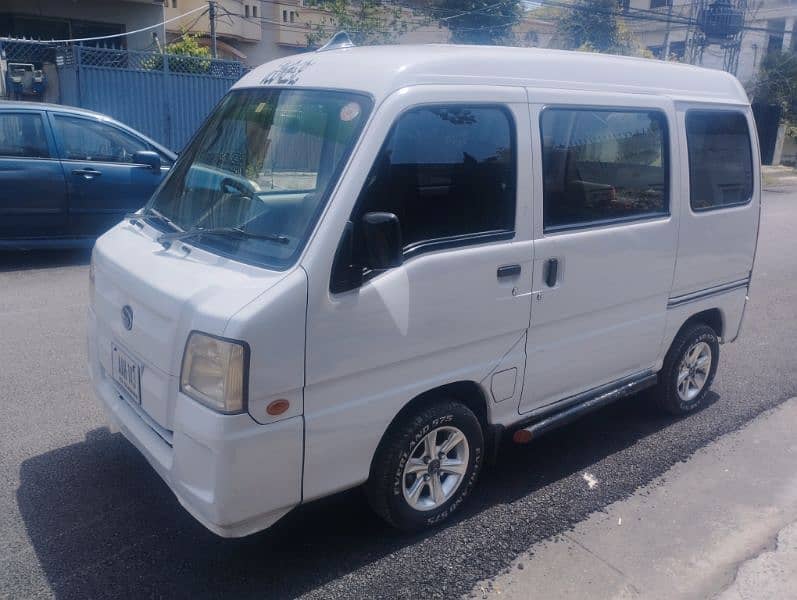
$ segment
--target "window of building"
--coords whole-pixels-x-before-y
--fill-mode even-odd
[[[672,4],[672,0],[650,0],[650,8],[653,9],[659,8],[666,7],[670,6]]]
[[[544,230],[549,231],[564,228],[581,227],[613,221],[651,217],[668,213],[668,131],[665,116],[657,111],[549,108],[544,111],[541,118],[543,177]]]
[[[753,188],[753,168],[751,144],[747,121],[743,114],[730,111],[712,111],[696,110],[687,112],[686,127],[690,174],[690,202],[693,210],[706,210],[747,203],[751,199]]]
[[[177,8],[177,0],[171,0],[171,4],[172,8]]]
[[[283,22],[287,22],[288,20],[288,12],[287,10],[283,10],[282,14],[283,18]]]
[[[394,125],[369,174],[360,196],[355,223],[368,211],[386,211],[396,214],[401,224],[405,253],[444,243],[468,244],[499,238],[509,238],[513,236],[515,217],[516,164],[514,125],[509,113],[501,107],[456,105],[452,106],[427,106],[414,109],[402,115]]]
[[[250,17],[250,7],[249,5],[245,5],[244,8],[245,16],[246,18]]]
[[[295,11],[290,11],[290,23],[294,23],[296,14]]]
[[[55,115],[55,123],[62,146],[62,158],[69,160],[121,163],[132,163],[133,154],[140,150],[153,150],[148,144],[112,126],[87,119],[62,115]]]
[[[253,17],[257,17],[258,16],[258,12],[257,5],[252,5],[252,15]]]
[[[0,113],[0,156],[18,158],[46,158],[50,157],[43,121],[40,114],[11,113]]]

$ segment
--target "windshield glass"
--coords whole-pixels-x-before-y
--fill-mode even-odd
[[[228,95],[189,145],[164,183],[148,205],[183,230],[230,228],[243,229],[248,235],[229,235],[230,231],[207,232],[190,238],[190,243],[238,260],[277,269],[289,267],[299,253],[366,119],[372,102],[365,96],[344,92],[265,88],[235,91]],[[169,230],[162,222],[157,226]]]

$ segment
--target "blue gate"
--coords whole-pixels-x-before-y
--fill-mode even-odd
[[[241,63],[214,59],[121,50],[74,46],[57,56],[61,102],[106,114],[140,131],[175,151],[180,151],[215,105],[227,91],[247,71]]]

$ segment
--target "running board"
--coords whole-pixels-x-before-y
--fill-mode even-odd
[[[657,383],[657,373],[649,372],[629,380],[627,379],[621,381],[619,385],[611,386],[602,386],[596,390],[581,395],[585,399],[574,404],[571,400],[567,402],[570,406],[540,419],[524,428],[516,430],[513,435],[513,442],[525,444],[552,430],[570,423],[584,415],[614,402],[618,400],[653,386]]]

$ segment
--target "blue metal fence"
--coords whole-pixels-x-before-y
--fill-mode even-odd
[[[74,46],[58,54],[58,67],[61,102],[101,112],[127,124],[175,151],[180,151],[210,111],[231,86],[245,73],[245,67],[239,62],[145,52]]]

